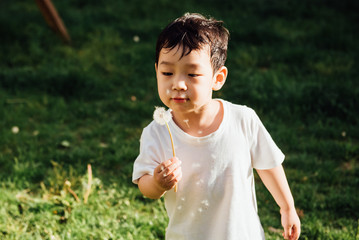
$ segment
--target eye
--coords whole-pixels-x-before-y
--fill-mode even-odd
[[[161,73],[165,76],[170,76],[174,74],[170,72],[169,72],[163,72]]]
[[[197,77],[201,75],[199,74],[188,74],[188,76],[193,77]]]

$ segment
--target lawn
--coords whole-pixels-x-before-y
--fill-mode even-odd
[[[34,1],[19,1],[2,0],[0,4],[0,239],[163,239],[168,221],[162,200],[151,200],[143,197],[131,180],[133,162],[139,152],[139,138],[143,128],[151,121],[154,107],[161,104],[157,95],[154,66],[156,36],[167,23],[186,12],[197,12],[223,20],[231,35],[227,63],[229,74],[226,85],[216,96],[235,103],[247,105],[255,109],[276,142],[286,155],[284,165],[302,223],[302,239],[359,240],[359,113],[358,108],[359,44],[359,3],[350,0],[278,1],[273,0],[179,1],[161,0],[157,1],[87,0],[53,0],[71,36],[72,44],[67,46],[46,24]],[[257,177],[256,185],[259,214],[268,240],[282,239],[279,210],[271,196]],[[84,196],[88,188],[88,180],[92,177],[91,191],[86,204]],[[92,175],[88,171],[88,163],[92,168]]]

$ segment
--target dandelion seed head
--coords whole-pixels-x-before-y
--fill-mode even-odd
[[[200,185],[204,183],[204,181],[205,180],[201,179],[197,181],[196,184],[196,185]]]
[[[19,133],[20,130],[19,127],[15,126],[13,126],[11,130],[13,134],[15,134]]]
[[[136,34],[133,38],[133,41],[137,43],[138,42],[140,41],[140,37],[137,35]]]
[[[102,148],[108,148],[108,144],[101,142],[100,144],[99,142],[99,147]]]
[[[66,180],[64,184],[66,187],[71,187],[71,182],[67,180]]]
[[[204,206],[208,207],[209,205],[209,201],[208,200],[204,200],[201,202]]]
[[[183,120],[183,121],[186,125],[189,129],[190,128],[189,124],[189,120],[187,119]]]
[[[156,122],[161,125],[164,125],[170,121],[171,117],[172,117],[170,112],[165,110],[165,108],[163,107],[156,107],[155,111],[154,112],[153,117]]]

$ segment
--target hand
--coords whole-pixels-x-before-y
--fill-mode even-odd
[[[171,189],[180,181],[182,177],[182,173],[180,165],[181,165],[181,161],[178,158],[174,157],[164,162],[163,162],[156,167],[154,171],[154,179],[157,184],[158,188],[163,191],[167,191]]]
[[[284,239],[295,240],[297,240],[299,238],[301,230],[300,221],[300,220],[296,212],[295,208],[293,208],[289,210],[281,210],[281,222],[284,229],[284,231],[283,235]]]

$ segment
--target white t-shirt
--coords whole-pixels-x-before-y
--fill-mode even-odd
[[[169,218],[169,222],[166,234],[166,240],[257,240],[264,239],[264,232],[257,213],[257,205],[254,186],[253,168],[260,169],[269,169],[280,165],[284,159],[284,155],[276,145],[256,114],[253,110],[245,106],[237,105],[219,99],[223,106],[224,112],[222,123],[216,131],[204,137],[194,137],[186,133],[171,120],[169,124],[173,137],[177,157],[182,161],[182,179],[178,184],[178,192],[168,191],[165,195],[165,205]],[[172,158],[171,142],[166,126],[160,125],[153,121],[142,132],[140,147],[140,153],[134,164],[133,177],[133,182],[137,184],[139,178],[145,174],[153,175],[154,169],[163,161]]]

